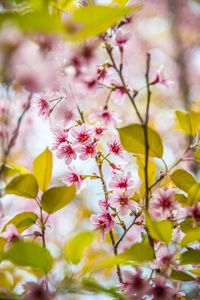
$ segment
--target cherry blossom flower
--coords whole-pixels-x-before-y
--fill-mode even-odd
[[[59,126],[55,128],[51,128],[51,130],[53,133],[55,137],[54,147],[53,145],[52,150],[58,150],[58,149],[60,145],[61,144],[65,142],[67,142],[68,134],[66,130],[65,130],[60,126]]]
[[[57,158],[61,159],[64,158],[65,160],[65,164],[69,165],[71,162],[73,158],[75,160],[77,157],[77,155],[75,151],[71,146],[69,142],[64,142],[60,144],[59,148],[56,153]]]
[[[123,159],[124,158],[123,154],[127,152],[122,148],[121,144],[117,135],[113,135],[110,142],[108,141],[107,140],[107,145],[111,154],[113,154]]]
[[[93,132],[96,139],[100,139],[103,135],[106,130],[106,128],[104,126],[103,127],[99,121],[95,123],[93,127],[92,132]]]
[[[34,104],[32,105],[38,109],[38,116],[41,116],[45,118],[49,117],[50,112],[51,108],[50,103],[47,99],[45,99],[42,97],[34,101]]]
[[[149,291],[149,295],[153,295],[153,300],[169,300],[173,299],[174,296],[176,292],[175,289],[170,287],[166,285],[166,281],[165,277],[161,276],[162,275],[157,275],[155,279],[155,286],[150,289]]]
[[[109,232],[113,226],[114,230],[116,226],[114,219],[113,221],[113,219],[114,215],[110,214],[106,209],[101,213],[100,212],[97,216],[96,214],[91,215],[90,219],[92,223],[93,227],[93,230],[98,230],[101,234],[101,236],[102,242],[105,238],[105,233]]]
[[[74,184],[76,185],[76,193],[79,194],[81,190],[85,187],[85,183],[84,178],[82,175],[83,173],[82,171],[78,172],[77,172],[75,167],[68,167],[68,169],[72,172],[68,172],[62,179],[62,182],[67,185],[70,186]]]
[[[115,174],[121,174],[125,171],[124,170],[128,164],[128,162],[121,162],[117,165],[113,164],[115,163],[110,163],[110,166],[113,168],[112,173]]]
[[[95,122],[100,119],[105,126],[106,126],[110,123],[111,123],[115,126],[122,121],[121,119],[120,121],[119,116],[116,112],[112,112],[112,113],[109,111],[107,106],[103,107],[105,108],[99,107],[99,109],[98,110],[94,110],[92,114],[89,115],[89,120],[91,123]]]
[[[23,300],[50,300],[54,298],[53,294],[49,292],[47,288],[47,284],[45,280],[43,280],[39,283],[31,282],[26,283],[24,286],[24,287],[27,292],[26,291],[23,297]]]
[[[74,128],[71,130],[71,134],[76,140],[73,144],[74,146],[81,145],[91,140],[93,135],[92,134],[92,130],[89,124],[83,123],[80,127],[76,128]]]
[[[197,200],[195,204],[193,207],[187,207],[187,210],[190,216],[192,216],[194,222],[194,226],[195,228],[196,224],[200,224],[200,204]]]
[[[131,33],[130,32],[126,33],[124,33],[120,30],[117,30],[117,32],[115,36],[116,45],[118,46],[122,46],[123,44],[127,43],[127,42],[130,38],[131,37]]]
[[[163,70],[163,64],[157,71],[155,80],[152,82],[151,81],[151,85],[153,85],[159,83],[166,86],[167,88],[168,86],[168,84],[173,82],[168,80],[167,80],[164,75]]]
[[[80,146],[76,147],[76,151],[79,153],[81,153],[79,157],[82,160],[87,160],[89,157],[94,158],[97,154],[97,152],[95,148],[96,148],[97,144],[97,142],[92,142],[88,141],[88,142]]]
[[[142,271],[140,268],[136,268],[136,274],[134,274],[130,272],[127,271],[123,273],[123,281],[124,281],[122,289],[123,287],[124,289],[124,294],[130,297],[132,298],[130,299],[135,299],[139,300],[143,298],[144,295],[148,295],[149,291],[151,287],[148,281],[149,280],[144,279],[141,277],[142,273]]]
[[[174,202],[173,200],[175,195],[175,191],[170,187],[166,190],[162,189],[158,189],[154,192],[153,199],[150,203],[150,206],[152,210],[161,210],[164,215],[164,216],[171,211],[176,210],[180,207],[180,204],[178,202]]]
[[[111,181],[109,184],[109,187],[115,189],[121,189],[125,190],[133,186],[133,180],[130,180],[132,176],[130,171],[129,171],[126,176],[117,174],[112,174]]]
[[[125,191],[119,190],[114,190],[113,194],[110,199],[110,205],[115,208],[118,208],[118,211],[121,216],[123,216],[127,214],[128,209],[133,210],[137,207],[137,205],[135,201],[128,199],[131,198],[133,196],[134,192],[132,189],[129,189]]]
[[[1,234],[1,236],[5,238],[6,240],[10,242],[11,241],[21,240],[22,238],[22,237],[19,233],[17,229],[14,225],[15,224],[10,224],[6,226],[6,231]]]
[[[63,99],[61,103],[58,105],[57,106],[54,113],[54,117],[55,121],[60,121],[61,119],[64,127],[68,125],[70,121],[75,121],[76,119],[76,115],[72,109],[71,104],[69,109],[69,105],[65,99]]]

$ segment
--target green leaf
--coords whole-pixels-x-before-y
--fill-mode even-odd
[[[119,134],[123,148],[129,152],[135,153],[138,154],[145,154],[145,145],[144,130],[142,126],[142,125],[137,124],[134,124],[121,128],[118,129]],[[161,158],[163,155],[163,146],[162,141],[158,133],[149,127],[148,129],[149,152],[149,157],[156,157]]]
[[[66,260],[74,264],[78,264],[81,260],[83,258],[83,254],[87,247],[93,242],[95,235],[90,231],[82,231],[75,236],[66,243],[64,248],[64,252]]]
[[[153,184],[154,181],[156,176],[156,166],[154,162],[149,160],[148,161],[148,181],[149,185]],[[138,172],[139,176],[142,181],[145,181],[145,170],[144,172],[145,164],[145,159],[141,158],[140,156],[136,156],[137,158],[136,162],[139,167]]]
[[[134,194],[129,200],[132,200],[137,202],[140,203],[140,196],[136,191]]]
[[[7,240],[5,238],[1,237],[0,238],[0,263],[3,259],[4,253],[4,249],[7,242]]]
[[[33,268],[34,269],[40,269],[44,271],[45,273],[49,272],[52,266],[52,259],[49,252],[41,245],[33,242],[17,241],[19,242],[14,243],[14,245],[7,250],[4,255],[4,259],[9,260],[14,263],[20,266],[28,266]]]
[[[187,197],[185,195],[181,194],[176,194],[173,201],[181,203],[182,207],[183,206],[187,205]]]
[[[95,6],[91,6],[83,7],[74,11],[73,16],[73,21],[74,21],[79,24],[81,24],[84,26],[77,32],[76,33],[76,38],[81,39],[87,38],[93,36],[98,35],[104,32],[113,25],[126,15],[134,11],[140,7],[139,5],[136,5],[132,7],[123,8],[113,7],[94,5]]]
[[[185,233],[186,235],[188,231],[192,231],[194,228],[194,223],[192,218],[190,217],[186,219],[185,218],[184,222],[181,223],[180,226],[181,231]]]
[[[200,277],[200,268],[196,268],[198,269],[194,269],[188,270],[188,271],[196,276]]]
[[[194,228],[189,229],[191,230],[187,230],[186,234],[181,241],[180,246],[183,247],[187,246],[190,243],[196,241],[200,241],[200,227],[196,227]]]
[[[21,196],[27,198],[36,198],[36,197],[38,193],[38,187],[37,182],[35,178],[32,174],[27,174],[25,175],[20,175],[16,177],[6,186],[5,190],[7,194],[13,194],[19,196]]]
[[[4,165],[3,172],[3,176],[6,177],[10,177],[15,175],[18,174],[18,171],[17,171],[12,168],[5,166]]]
[[[195,201],[200,201],[200,183],[195,183],[193,184],[192,184],[188,191],[188,199],[187,204],[191,206],[192,206],[197,202]]]
[[[151,220],[150,216],[147,213],[146,215],[146,224],[150,235],[154,240],[158,241],[162,241],[166,243],[167,244],[169,244],[172,238],[173,223],[170,220],[156,221]]]
[[[21,175],[30,174],[32,173],[25,167],[20,165],[16,165],[8,162],[5,163],[13,168],[4,167],[10,170],[5,171],[10,175],[5,175],[8,176],[12,176],[18,173]]]
[[[195,264],[200,264],[200,250],[196,250],[191,248],[190,247],[187,251],[180,255],[180,265]]]
[[[33,172],[36,179],[39,187],[43,192],[47,190],[51,180],[52,170],[52,164],[53,166],[52,159],[52,154],[51,152],[47,147],[46,150],[38,156],[35,160],[33,164]]]
[[[176,111],[176,115],[180,126],[182,130],[186,132],[188,134],[192,136],[194,136],[198,131],[200,127],[200,113],[195,113],[179,111]]]
[[[42,209],[47,212],[47,213],[52,214],[61,209],[73,200],[75,196],[76,192],[75,184],[71,186],[67,186],[55,187],[48,190],[42,195],[41,204]]]
[[[5,225],[2,230],[2,232],[6,231],[6,229],[7,225],[12,224],[14,224],[20,234],[25,230],[34,224],[38,218],[38,217],[35,213],[31,212],[23,212],[18,214],[14,217],[8,222]]]
[[[119,7],[123,7],[127,4],[129,0],[113,0],[111,4],[110,5],[110,6],[116,3]]]
[[[176,186],[180,189],[188,193],[189,188],[195,183],[197,183],[196,179],[194,178],[192,174],[183,169],[178,169],[171,175],[171,179]]]
[[[183,281],[183,282],[194,281],[195,279],[195,278],[188,274],[184,272],[175,270],[173,269],[170,275],[169,279]]]
[[[196,161],[200,162],[200,148],[196,150],[194,156]]]
[[[60,10],[65,11],[69,9],[70,7],[76,0],[50,0],[49,5],[54,7]]]

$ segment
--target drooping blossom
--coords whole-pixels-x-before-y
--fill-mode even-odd
[[[113,164],[115,163],[110,163],[110,166],[113,168],[112,173],[113,174],[123,174],[124,170],[128,164],[128,162],[121,162],[117,165]]]
[[[94,125],[92,131],[94,133],[94,137],[97,139],[100,139],[103,135],[106,130],[106,129],[105,127],[101,125],[100,121],[97,121]]]
[[[180,206],[181,205],[177,202],[173,201],[175,195],[175,191],[170,187],[166,190],[160,188],[158,189],[154,192],[153,198],[150,203],[150,207],[152,211],[155,210],[161,210],[165,217],[170,211],[177,210]]]
[[[69,165],[71,162],[73,158],[75,160],[77,157],[76,151],[72,148],[69,142],[67,141],[68,142],[64,142],[59,145],[59,148],[56,153],[57,158],[62,159],[66,160],[65,161],[65,164]]]
[[[101,120],[104,125],[106,126],[110,123],[114,125],[115,126],[123,120],[121,120],[119,119],[119,115],[115,112],[111,112],[109,111],[107,106],[103,107],[105,108],[99,107],[99,109],[98,110],[94,110],[89,116],[89,121],[92,123],[98,121],[96,120]]]
[[[54,147],[53,145],[52,150],[58,150],[58,149],[60,145],[61,144],[65,142],[67,142],[68,134],[69,133],[60,126],[53,128],[51,128],[51,130],[53,133],[55,137],[54,141]]]
[[[149,291],[149,295],[153,295],[153,300],[169,300],[174,299],[174,295],[175,295],[176,291],[175,289],[170,287],[166,285],[166,278],[160,275],[157,275],[155,279],[155,284]]]
[[[196,224],[200,224],[200,204],[197,200],[195,204],[193,207],[187,207],[188,214],[193,218],[194,226],[195,228]]]
[[[121,144],[117,135],[113,135],[110,142],[108,141],[107,140],[107,145],[111,154],[113,154],[123,159],[124,158],[123,154],[127,152],[122,148]]]
[[[163,65],[157,70],[156,75],[156,77],[154,81],[150,83],[152,84],[150,85],[153,85],[159,83],[166,86],[167,88],[168,86],[168,84],[173,82],[166,79],[164,74],[163,71]]]
[[[114,215],[111,214],[105,209],[100,213],[96,215],[96,214],[91,215],[90,219],[92,223],[93,227],[93,230],[96,230],[100,232],[101,234],[101,236],[102,242],[105,238],[105,233],[109,232],[113,226],[114,230],[116,226],[114,219],[113,221]]]
[[[91,140],[93,135],[92,134],[92,130],[89,124],[83,123],[81,126],[74,128],[71,131],[71,135],[77,140],[72,144],[75,146],[79,146]]]
[[[113,174],[112,175],[111,180],[109,184],[109,187],[113,189],[121,189],[126,190],[131,187],[132,187],[134,182],[131,179],[132,176],[130,170],[125,177],[125,175]]]
[[[87,160],[89,157],[94,158],[97,154],[96,145],[97,147],[97,142],[93,142],[89,141],[88,142],[77,147],[76,146],[76,151],[81,154],[80,155],[79,158],[82,160]]]
[[[33,105],[34,107],[38,109],[38,116],[41,116],[45,118],[49,117],[50,112],[51,108],[49,100],[45,99],[42,97],[37,99],[36,99]]]
[[[54,298],[53,294],[47,289],[47,285],[46,280],[42,280],[40,283],[30,282],[26,283],[24,286],[24,287],[26,291],[23,297],[23,300],[53,300]]]
[[[147,279],[143,279],[142,276],[142,271],[141,269],[137,267],[136,270],[136,274],[134,274],[128,271],[124,272],[123,273],[123,282],[122,286],[124,294],[128,296],[132,299],[136,299],[138,300],[142,299],[144,295],[148,295],[149,291],[151,287]]]
[[[17,229],[14,224],[10,224],[6,226],[6,231],[1,234],[1,236],[5,238],[6,240],[10,242],[11,241],[21,240],[22,238],[22,237],[19,233]]]
[[[82,171],[77,172],[75,167],[70,167],[69,165],[68,169],[71,170],[62,178],[62,182],[67,185],[70,186],[74,184],[76,185],[76,193],[79,194],[81,190],[85,187],[85,181],[83,175],[82,177],[83,173]]]
[[[137,206],[136,202],[132,200],[129,200],[129,198],[131,198],[133,196],[134,192],[132,189],[129,189],[125,191],[119,190],[114,190],[113,194],[110,199],[110,203],[111,207],[117,208],[120,215],[123,216],[127,214],[128,209],[133,210],[135,210]]]

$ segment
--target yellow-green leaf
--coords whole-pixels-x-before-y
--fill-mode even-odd
[[[185,195],[181,194],[176,194],[173,201],[181,203],[182,207],[183,206],[187,205],[187,197]]]
[[[140,196],[136,191],[134,194],[129,200],[131,200],[135,201],[139,203],[140,201]]]
[[[48,190],[42,195],[41,204],[42,209],[47,212],[47,213],[52,214],[61,209],[73,200],[75,196],[76,192],[75,184],[71,186],[67,186],[55,187]]]
[[[4,249],[7,242],[7,240],[5,238],[1,237],[0,238],[0,263],[2,261],[4,253]]]
[[[37,182],[35,178],[32,174],[27,174],[25,175],[20,175],[16,177],[6,186],[5,190],[7,194],[13,194],[19,196],[21,196],[27,198],[36,198],[36,197],[38,193],[38,187]]]
[[[117,7],[102,6],[98,5],[93,5],[95,6],[91,6],[83,7],[74,11],[73,16],[73,21],[83,26],[82,27],[77,33],[76,31],[76,38],[81,39],[87,38],[93,36],[98,35],[104,32],[109,28],[112,26],[127,14],[132,12],[140,7],[139,5],[136,5],[132,7],[121,8]]]
[[[4,272],[0,271],[0,289],[1,291],[3,287],[4,288],[8,290],[11,290],[14,286],[14,281],[12,276],[10,272]],[[7,298],[6,296],[5,300]]]
[[[198,269],[194,269],[188,270],[188,271],[196,276],[200,277],[200,268],[196,268]]]
[[[2,230],[3,233],[6,229],[7,225],[12,224],[14,224],[17,229],[19,233],[21,233],[28,228],[34,224],[38,218],[38,217],[35,213],[31,212],[23,212],[18,214],[14,217],[8,222],[5,225]]]
[[[23,241],[19,241],[15,243],[14,244],[14,245],[7,250],[4,255],[4,259],[9,260],[14,263],[20,266],[29,266],[35,269],[40,269],[42,270],[46,273],[50,271],[52,264],[52,259],[49,252],[41,245],[33,242]]]
[[[200,162],[200,148],[195,151],[195,155],[194,156],[196,161]]]
[[[189,188],[194,184],[197,183],[197,182],[193,175],[186,171],[187,170],[182,169],[178,169],[171,175],[171,179],[176,186],[180,189],[188,193]]]
[[[176,110],[176,115],[180,126],[182,130],[186,132],[188,134],[192,136],[194,136],[198,131],[200,127],[200,113],[177,111]]]
[[[154,181],[156,176],[156,166],[154,162],[149,160],[148,161],[148,181],[149,185],[153,184]],[[136,156],[137,158],[136,162],[139,167],[138,172],[139,176],[142,181],[145,181],[145,170],[144,172],[145,164],[145,159],[141,158],[140,156]]]
[[[151,220],[150,216],[147,213],[146,216],[146,223],[148,230],[149,233],[152,238],[157,241],[162,241],[166,243],[167,244],[169,244],[172,238],[173,223],[170,220],[156,221]]]
[[[8,162],[6,162],[6,164],[12,167],[13,173],[16,172],[14,173],[19,173],[20,175],[31,174],[31,172],[25,167],[20,165],[16,165]],[[10,175],[12,176],[15,174]],[[11,173],[11,170],[10,171]]]
[[[196,250],[196,249],[189,248],[189,249],[180,255],[180,261],[181,261],[180,265],[195,264],[199,264],[200,262],[200,250]]]
[[[60,10],[65,11],[69,9],[70,7],[76,0],[50,0],[49,5],[54,7]]]
[[[145,154],[145,145],[144,130],[142,126],[142,125],[137,124],[133,124],[122,128],[119,128],[118,130],[120,138],[123,148],[129,152],[135,153],[136,154]],[[148,134],[149,152],[149,156],[152,157],[156,157],[161,158],[163,155],[163,146],[162,141],[158,133],[152,129],[148,127]]]
[[[53,166],[52,159],[52,154],[51,152],[47,147],[46,150],[39,155],[35,160],[33,164],[33,172],[36,179],[39,187],[43,192],[47,190],[51,180],[52,170],[52,164]]]
[[[190,243],[196,241],[200,241],[200,227],[194,227],[196,228],[192,228],[186,232],[186,235],[184,237],[181,241],[180,246],[183,247],[187,246]]]
[[[111,4],[109,5],[111,6],[116,3],[116,5],[117,3],[119,7],[123,7],[127,4],[129,0],[113,0]]]
[[[196,201],[200,201],[200,183],[195,183],[193,184],[192,184],[188,191],[188,197],[187,204],[191,206],[193,206],[194,205]]]
[[[83,254],[87,247],[91,244],[94,239],[95,235],[90,231],[82,231],[75,236],[66,243],[64,248],[64,252],[66,260],[74,264],[78,264],[81,260],[83,258]]]
[[[169,279],[183,281],[183,282],[194,281],[195,279],[195,278],[188,274],[182,271],[172,270],[171,274],[170,275]]]

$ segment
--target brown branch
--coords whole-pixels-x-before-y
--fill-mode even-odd
[[[32,96],[32,93],[29,94],[31,95],[29,95],[27,103],[20,117],[19,117],[16,129],[15,129],[12,137],[9,143],[4,155],[3,162],[0,168],[0,176],[1,178],[4,169],[6,160],[9,155],[9,154],[14,142],[16,139],[18,135],[20,126],[23,118],[27,110],[29,109]]]

